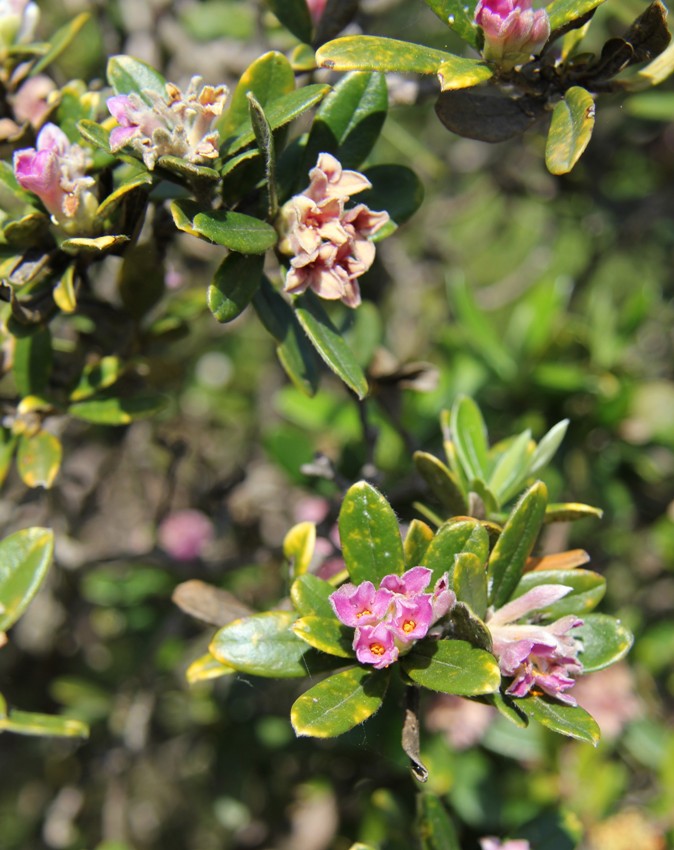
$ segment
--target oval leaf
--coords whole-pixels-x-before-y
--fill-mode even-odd
[[[487,532],[477,520],[468,519],[460,521],[445,523],[437,532],[426,553],[423,565],[433,571],[432,582],[436,581],[448,570],[450,574],[450,585],[452,582],[452,574],[456,556],[464,552],[469,552],[475,555],[481,563],[485,564],[489,551],[489,540]]]
[[[500,674],[498,664],[492,654],[461,640],[443,640],[437,641],[425,640],[416,644],[410,653],[400,660],[405,672],[414,682],[435,691],[450,694],[467,696],[491,693],[498,689],[500,682]]]
[[[605,668],[622,659],[628,652],[632,645],[634,639],[632,634],[615,618],[601,614],[591,614],[583,618],[583,625],[574,629],[573,635],[581,640],[583,648],[578,658],[583,666],[583,674],[594,672]]]
[[[594,126],[595,116],[595,104],[592,95],[582,87],[574,86],[567,91],[563,100],[555,105],[546,144],[545,158],[548,169],[552,174],[559,175],[570,172],[589,143]]]
[[[308,43],[311,41],[312,29],[312,22],[306,0],[266,0],[266,3],[279,20],[281,24],[285,27],[302,42]]]
[[[81,721],[71,718],[14,710],[10,710],[9,715],[0,719],[0,731],[9,731],[17,734],[41,736],[72,737],[85,738],[89,737],[89,727]]]
[[[197,203],[187,200],[177,200],[170,205],[176,226],[180,229],[203,238],[237,252],[245,254],[262,254],[277,243],[277,234],[273,227],[265,222],[244,214],[222,210],[204,210]]]
[[[484,61],[456,56],[452,56],[442,64],[437,71],[442,92],[473,87],[489,80],[495,73]]]
[[[327,43],[317,51],[316,60],[319,67],[337,71],[396,71],[404,73],[435,74],[443,63],[454,58],[452,54],[420,45],[394,39],[371,36],[347,36]]]
[[[135,93],[147,102],[149,106],[153,106],[153,101],[145,94],[148,90],[158,94],[162,97],[166,97],[166,80],[160,73],[146,63],[126,55],[116,55],[109,59],[107,67],[107,79],[117,95]]]
[[[494,548],[489,559],[489,576],[491,580],[490,601],[496,608],[502,607],[510,598],[521,579],[526,562],[536,541],[544,519],[547,500],[547,489],[542,482],[536,482],[524,495],[512,511]]]
[[[231,675],[236,672],[235,668],[220,662],[209,653],[206,654],[197,659],[190,664],[186,671],[186,678],[189,684],[210,680],[224,676]]]
[[[584,709],[559,703],[542,697],[529,697],[517,700],[517,707],[523,711],[528,717],[535,720],[556,732],[591,744],[596,746],[600,738],[600,730],[598,724]]]
[[[453,588],[458,600],[468,605],[477,616],[483,619],[486,613],[488,601],[487,588],[487,573],[484,561],[468,551],[456,555],[453,576]]]
[[[54,538],[51,530],[44,528],[34,527],[15,532],[0,542],[0,633],[8,630],[22,614],[36,593],[45,577],[53,555]]]
[[[207,296],[208,306],[217,321],[224,323],[232,321],[242,313],[251,301],[261,282],[263,265],[263,255],[245,256],[241,254],[231,253],[225,259],[216,271],[212,282],[208,289]]]
[[[39,395],[44,391],[48,382],[52,367],[52,343],[50,329],[46,327],[26,336],[15,338],[14,343],[13,373],[18,391],[22,396]]]
[[[335,619],[334,614],[329,617],[314,616],[310,615],[297,620],[291,627],[294,633],[312,647],[327,654],[344,658],[352,658],[355,654],[352,647],[353,639],[353,629],[348,629]]]
[[[291,711],[291,721],[297,736],[326,737],[333,737],[344,733],[368,719],[381,707],[387,689],[389,677],[386,671],[374,671],[360,667],[340,672],[324,680],[302,695],[293,705]]]
[[[62,444],[56,436],[46,431],[40,431],[31,436],[21,435],[18,446],[17,455],[17,468],[22,479],[28,487],[37,487],[41,486],[48,489],[52,486],[60,467],[62,456]]]
[[[423,564],[426,552],[434,536],[433,530],[425,523],[417,519],[413,519],[409,526],[403,545],[405,564],[406,569]]]
[[[300,576],[293,582],[290,593],[293,604],[298,612],[304,616],[317,615],[321,617],[334,617],[334,612],[328,599],[335,589],[330,583],[311,574],[305,574]]]
[[[405,567],[403,549],[397,517],[386,499],[373,487],[364,480],[353,485],[345,495],[339,515],[338,524],[343,556],[352,581],[357,585],[367,579],[377,586],[383,577],[389,574],[403,574]]]

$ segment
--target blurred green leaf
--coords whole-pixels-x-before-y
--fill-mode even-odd
[[[565,522],[588,518],[591,517],[600,519],[603,515],[603,511],[595,507],[578,503],[552,503],[547,505],[545,515],[545,522]]]
[[[311,42],[312,30],[312,23],[306,0],[266,0],[266,3],[279,20],[281,24],[285,27],[302,42],[307,43]]]
[[[563,704],[544,697],[529,696],[517,700],[517,706],[530,718],[535,720],[556,732],[591,744],[596,746],[600,738],[600,730],[595,720],[582,708]]]
[[[263,268],[263,255],[252,255],[248,256],[236,253],[230,253],[215,272],[213,280],[208,289],[207,298],[208,306],[215,318],[222,323],[230,322],[241,314],[251,301],[261,283]]]
[[[428,525],[420,520],[415,518],[411,522],[404,540],[403,547],[405,563],[405,568],[409,569],[412,567],[424,564],[425,556],[428,548],[434,536],[433,531]]]
[[[318,300],[309,293],[296,297],[294,303],[295,315],[315,349],[326,364],[361,400],[368,394],[368,386],[366,378],[354,355]]]
[[[47,51],[30,70],[30,75],[33,76],[39,74],[62,54],[62,53],[76,37],[85,23],[89,20],[90,16],[89,12],[83,12],[72,19],[50,36],[49,41],[49,46]]]
[[[453,824],[439,797],[426,792],[418,795],[417,802],[417,829],[421,843],[421,850],[460,850],[457,834]]]
[[[0,632],[8,630],[21,616],[36,593],[45,577],[53,556],[54,538],[52,531],[45,528],[33,527],[16,532],[0,541]]]
[[[101,390],[111,386],[120,378],[125,367],[119,357],[113,356],[105,356],[85,366],[77,386],[70,395],[70,399],[75,402],[90,397]]]
[[[198,682],[207,681],[224,676],[232,675],[236,672],[235,668],[229,665],[223,663],[214,658],[210,653],[206,654],[194,660],[187,669],[185,675],[189,684],[194,684]]]
[[[49,326],[38,329],[31,334],[14,339],[13,373],[18,391],[23,396],[42,394],[46,388],[52,369],[52,340]]]
[[[499,608],[506,604],[520,581],[527,560],[539,535],[543,522],[547,500],[547,489],[543,483],[539,481],[530,488],[519,501],[509,516],[489,559],[489,576],[491,580],[490,603]]]
[[[89,727],[84,723],[75,719],[15,710],[10,710],[7,717],[0,717],[0,732],[5,731],[26,735],[87,738],[89,734]]]
[[[16,446],[17,438],[8,428],[0,428],[0,487],[3,484],[9,471]]]
[[[575,569],[573,570],[535,570],[526,574],[522,577],[513,594],[512,598],[517,598],[535,587],[547,584],[555,584],[562,585],[572,588],[571,592],[561,599],[549,606],[540,610],[540,615],[551,619],[555,619],[572,613],[582,617],[585,613],[594,609],[604,596],[606,588],[606,581],[604,577],[590,570]]]
[[[370,167],[365,170],[364,174],[372,184],[372,188],[363,192],[359,196],[359,202],[365,203],[371,209],[379,211],[384,210],[388,212],[395,224],[400,225],[407,221],[417,210],[421,206],[424,196],[424,187],[414,171],[402,165],[383,164]],[[381,230],[374,235],[374,241],[379,241]]]
[[[559,175],[570,172],[589,143],[594,126],[595,116],[595,104],[592,95],[582,87],[572,86],[565,94],[564,99],[555,105],[546,144],[545,158],[548,169],[552,174]]]
[[[343,734],[366,720],[376,712],[382,705],[389,681],[388,670],[376,671],[360,667],[343,671],[327,678],[303,694],[293,705],[291,711],[291,721],[297,736],[332,737]]]
[[[475,48],[479,49],[479,30],[474,20],[474,12],[477,0],[470,0],[466,3],[461,0],[425,0],[426,3],[439,18],[452,29],[465,41]]]
[[[320,47],[316,54],[316,60],[319,67],[337,71],[373,71],[427,74],[436,74],[443,63],[454,58],[453,54],[420,45],[394,39],[359,35],[339,38]]]
[[[487,532],[477,520],[471,519],[446,522],[439,528],[425,555],[424,565],[433,571],[432,581],[437,581],[445,572],[449,571],[451,585],[454,565],[456,556],[464,552],[473,553],[484,565],[489,552],[489,541]]]
[[[493,655],[462,640],[450,640],[444,639],[438,641],[426,640],[416,643],[411,651],[401,658],[400,662],[405,672],[414,682],[432,690],[443,693],[467,696],[491,693],[498,689],[500,682],[500,674],[498,665]]]
[[[166,99],[166,80],[160,73],[146,63],[127,55],[121,55],[111,56],[107,65],[107,78],[109,83],[113,88],[116,95],[136,93],[150,106],[154,105],[153,100],[146,95],[147,90],[158,94],[162,99]]]
[[[303,616],[317,615],[321,617],[334,617],[334,612],[328,598],[336,590],[330,583],[312,574],[306,573],[297,578],[292,584],[290,593],[293,604],[298,612]]]
[[[77,306],[77,300],[75,284],[75,264],[72,264],[67,267],[60,280],[53,291],[53,297],[54,301],[61,311],[65,313],[73,313]]]
[[[443,462],[429,453],[418,451],[412,456],[417,470],[426,482],[434,495],[449,514],[451,516],[467,515],[468,510],[467,502],[456,477]]]
[[[59,471],[62,457],[62,444],[56,436],[44,430],[40,430],[35,434],[29,436],[25,434],[20,435],[17,452],[17,468],[20,475],[25,484],[32,488],[40,486],[49,489],[52,485]]]
[[[391,506],[381,493],[365,481],[360,481],[352,486],[347,492],[342,503],[338,521],[343,557],[353,583],[357,584],[367,580],[376,585],[388,574],[401,575],[405,569],[403,549],[398,520]]]
[[[87,400],[71,404],[68,409],[68,415],[96,424],[105,425],[126,425],[136,420],[152,416],[165,407],[166,397],[156,394],[141,394],[125,398],[117,398],[113,397]]]
[[[307,573],[314,554],[316,539],[316,525],[311,522],[301,522],[291,528],[284,538],[283,547],[284,557],[292,562],[292,572],[295,577]]]
[[[346,627],[336,619],[333,612],[327,617],[313,615],[305,616],[295,621],[291,627],[294,633],[312,647],[327,654],[344,658],[352,658],[355,654],[352,647],[353,639],[353,630]]]
[[[583,648],[578,658],[583,665],[583,674],[594,672],[605,668],[622,659],[628,652],[632,645],[634,639],[632,634],[615,618],[602,614],[590,614],[583,617],[583,625],[574,629],[573,636],[581,640]]]

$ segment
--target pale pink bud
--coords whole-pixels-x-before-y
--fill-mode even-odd
[[[537,55],[550,37],[550,24],[546,9],[532,10],[531,0],[479,0],[475,10],[475,21],[482,29],[484,36],[483,54],[485,59],[496,63],[505,70],[529,61],[533,55]]]
[[[179,561],[190,561],[203,555],[205,549],[215,536],[212,521],[201,511],[191,509],[175,511],[168,515],[161,524],[158,531],[158,542],[162,549],[172,558]]]
[[[432,570],[422,566],[415,566],[401,575],[391,574],[384,577],[381,582],[381,587],[388,589],[394,593],[409,597],[415,596],[425,590],[431,580]]]
[[[365,626],[356,629],[353,645],[358,661],[364,664],[370,664],[377,669],[385,668],[396,661],[400,654],[392,633],[387,624],[380,623],[374,626]]]
[[[62,211],[62,204],[65,194],[60,186],[61,176],[58,155],[50,150],[39,151],[33,148],[16,151],[14,155],[14,172],[19,185],[38,196],[48,211],[53,215],[59,215]]]

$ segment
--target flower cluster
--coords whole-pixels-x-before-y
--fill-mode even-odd
[[[322,298],[341,301],[349,307],[355,308],[361,303],[360,291],[357,279],[371,267],[375,256],[375,245],[369,240],[389,219],[388,213],[372,211],[363,203],[347,209],[345,205],[353,195],[370,188],[372,184],[360,173],[343,169],[338,160],[330,154],[323,153],[318,156],[317,166],[309,172],[310,184],[302,193],[293,197],[281,210],[281,229],[283,237],[279,247],[282,252],[292,257],[285,283],[285,291],[296,295],[310,289]]]
[[[503,70],[508,70],[517,65],[528,61],[542,49],[550,35],[550,25],[547,12],[543,9],[533,11],[531,0],[479,0],[475,12],[475,21],[482,29],[484,36],[483,54],[486,60],[497,62]]]
[[[77,144],[71,143],[63,131],[51,122],[42,128],[37,138],[36,147],[17,150],[14,155],[14,172],[19,185],[38,196],[50,214],[55,224],[64,226],[69,230],[87,232],[94,214],[98,206],[98,202],[92,190],[95,180],[86,174],[86,170],[92,163],[89,153]]]
[[[110,134],[110,148],[114,154],[129,144],[141,157],[148,169],[153,170],[158,158],[165,155],[177,156],[195,164],[216,159],[219,154],[219,133],[212,125],[222,113],[228,94],[228,89],[224,86],[202,85],[202,78],[194,76],[185,94],[173,83],[167,83],[165,97],[149,89],[142,91],[142,97],[134,93],[127,95],[115,95],[107,100],[108,109],[119,124]]]
[[[37,4],[28,0],[0,0],[0,48],[5,49],[17,44],[25,44],[32,41],[39,18],[40,13]]]
[[[337,618],[346,625],[355,628],[353,647],[359,662],[373,665],[377,670],[386,667],[397,660],[401,652],[407,651],[412,643],[426,636],[431,626],[448,612],[455,602],[455,596],[448,586],[448,573],[438,579],[432,593],[425,592],[431,580],[432,570],[417,565],[400,576],[393,574],[384,577],[377,590],[369,580],[358,585],[346,584],[330,595],[330,601]]]
[[[518,622],[533,612],[545,608],[567,595],[571,590],[569,586],[549,584],[536,587],[496,611],[490,610],[487,615],[486,622],[492,636],[494,653],[498,660],[501,673],[513,680],[506,693],[516,697],[524,697],[534,689],[538,689],[568,705],[576,705],[576,700],[565,692],[574,685],[574,676],[582,671],[582,665],[577,657],[582,645],[571,634],[572,629],[582,624],[582,620],[574,615],[565,616],[548,625]]]

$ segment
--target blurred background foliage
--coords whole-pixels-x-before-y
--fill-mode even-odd
[[[379,248],[376,266],[362,282],[368,304],[349,317],[351,342],[373,379],[374,393],[362,408],[327,374],[317,397],[310,401],[286,382],[265,332],[247,316],[220,327],[206,311],[205,290],[221,252],[186,236],[174,236],[169,249],[170,288],[150,315],[162,332],[148,335],[141,366],[169,403],[161,416],[119,430],[70,422],[63,435],[66,461],[53,489],[29,491],[12,472],[0,499],[3,530],[47,524],[56,532],[56,567],[0,656],[1,688],[17,707],[64,712],[93,724],[88,743],[4,736],[0,753],[0,842],[5,850],[155,850],[345,850],[358,839],[383,850],[407,850],[414,845],[415,790],[399,746],[400,716],[383,712],[363,727],[335,741],[294,740],[287,712],[297,694],[293,683],[229,678],[188,687],[183,674],[189,663],[204,652],[211,630],[187,618],[171,601],[172,588],[190,577],[226,588],[257,610],[276,603],[289,589],[280,543],[290,524],[318,510],[326,537],[336,516],[340,487],[369,470],[405,522],[415,516],[414,501],[431,501],[410,460],[413,449],[442,453],[439,415],[461,392],[473,395],[482,408],[493,441],[531,427],[535,439],[565,416],[572,425],[547,477],[553,500],[582,501],[604,507],[604,519],[552,527],[543,544],[550,551],[582,546],[609,583],[605,610],[618,614],[637,636],[628,661],[577,686],[580,703],[597,716],[605,736],[597,749],[560,740],[540,729],[520,730],[442,698],[424,704],[423,754],[431,772],[429,790],[441,796],[455,817],[465,850],[486,833],[527,837],[541,850],[657,850],[674,846],[674,287],[674,89],[671,84],[626,102],[617,97],[601,99],[593,142],[571,175],[555,179],[545,171],[539,133],[496,146],[452,137],[431,110],[436,82],[390,78],[393,107],[371,161],[409,163],[426,184],[426,200],[412,221]],[[126,52],[151,63],[177,83],[201,72],[208,82],[233,84],[250,62],[268,48],[290,50],[295,43],[260,3],[247,0],[78,2],[42,2],[44,34],[82,10],[92,11],[91,22],[53,71],[60,85],[73,78],[103,78],[107,54]],[[460,49],[420,1],[363,0],[356,23],[363,31]],[[157,529],[171,512],[197,508],[213,521],[215,533],[197,558],[179,561],[157,542]],[[640,0],[608,0],[591,23],[598,39],[621,31],[644,8]],[[303,473],[317,451],[331,459],[333,479]]]

